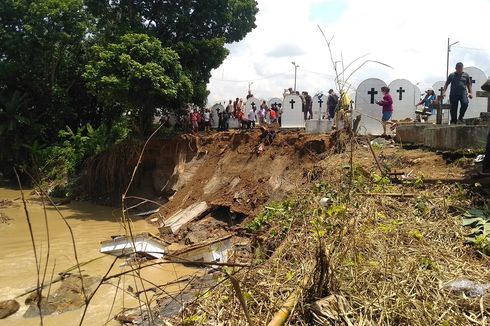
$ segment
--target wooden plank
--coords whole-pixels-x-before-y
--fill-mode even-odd
[[[164,228],[169,228],[174,235],[182,226],[199,217],[206,213],[210,208],[207,203],[203,201],[203,202],[193,204],[186,208],[177,212],[168,219],[164,221]]]

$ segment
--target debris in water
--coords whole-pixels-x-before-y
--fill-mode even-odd
[[[123,256],[135,253],[145,257],[158,259],[163,257],[167,250],[167,243],[162,239],[150,233],[140,233],[131,237],[123,235],[113,236],[112,239],[101,242],[100,252],[116,256]]]

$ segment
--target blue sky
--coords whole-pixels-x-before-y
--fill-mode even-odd
[[[321,27],[329,40],[333,37],[332,48],[334,62],[343,60],[344,66],[361,56],[365,56],[351,67],[350,72],[365,60],[379,61],[388,64],[391,68],[373,63],[366,63],[352,75],[349,81],[355,86],[367,78],[380,78],[388,84],[395,79],[407,79],[423,88],[445,78],[447,39],[451,37],[451,42],[460,41],[451,49],[449,67],[452,72],[456,62],[463,61],[466,66],[475,66],[483,70],[486,75],[490,75],[490,43],[482,31],[487,31],[488,14],[490,10],[490,0],[475,0],[464,2],[457,0],[370,0],[258,0],[259,12],[257,16],[257,27],[240,42],[227,45],[231,53],[220,67],[214,70],[208,88],[211,93],[208,99],[208,105],[236,98],[245,98],[249,83],[254,96],[265,99],[281,96],[284,88],[292,87],[294,80],[294,70],[293,61],[299,65],[297,72],[297,88],[314,93],[334,88],[334,70],[327,46],[317,25]]]

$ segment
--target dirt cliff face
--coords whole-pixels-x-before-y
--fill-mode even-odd
[[[325,135],[302,135],[295,132],[279,132],[271,145],[263,146],[263,150],[259,152],[255,149],[260,142],[260,131],[241,132],[236,131],[197,136],[187,135],[168,141],[152,141],[144,155],[142,165],[144,175],[151,180],[152,191],[158,196],[168,196],[169,200],[159,211],[166,217],[198,201],[205,201],[213,207],[228,207],[231,214],[250,216],[263,204],[271,199],[278,199],[301,185],[306,171],[318,159],[318,155],[327,151],[330,146],[329,137]],[[144,183],[148,191],[148,178]]]

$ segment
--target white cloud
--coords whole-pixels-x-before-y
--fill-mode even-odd
[[[326,44],[316,24],[321,26],[328,38],[334,36],[333,47],[335,60],[343,59],[347,63],[364,54],[370,54],[365,59],[377,60],[390,65],[393,69],[372,63],[367,64],[353,75],[351,82],[357,84],[367,78],[379,78],[388,83],[397,78],[405,78],[424,87],[445,78],[447,37],[460,42],[452,47],[449,68],[452,72],[455,62],[462,61],[467,66],[475,66],[490,74],[490,47],[488,43],[487,24],[490,0],[475,0],[464,2],[457,0],[414,0],[410,1],[390,0],[345,0],[343,5],[339,7],[339,0],[258,0],[260,10],[257,16],[257,27],[240,42],[229,46],[230,54],[221,67],[213,71],[213,76],[208,86],[211,93],[208,99],[208,105],[238,97],[245,97],[249,82],[253,82],[251,89],[256,97],[267,98],[281,95],[284,88],[292,87],[294,80],[294,68],[291,61],[298,63],[297,89],[314,93],[320,90],[326,91],[334,86],[333,77],[334,73]],[[312,16],[312,8],[316,11]],[[321,21],[323,17],[329,21]]]

